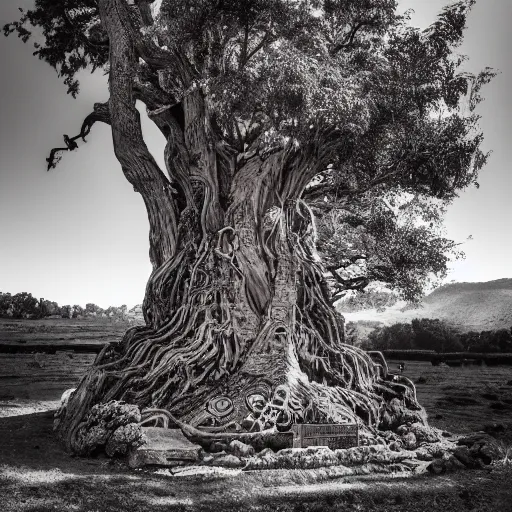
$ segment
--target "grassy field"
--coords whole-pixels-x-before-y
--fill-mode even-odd
[[[37,320],[21,320],[0,318],[0,344],[24,345],[23,344],[59,345],[71,343],[84,343],[101,344],[119,341],[130,324],[126,322],[115,322],[108,318],[82,319],[56,319],[52,318]]]
[[[213,511],[325,512],[343,510],[385,512],[414,512],[439,510],[512,511],[512,493],[509,485],[512,471],[510,466],[432,477],[405,478],[376,476],[331,479],[320,470],[297,470],[249,471],[231,477],[193,478],[130,471],[120,463],[105,458],[85,459],[68,456],[52,431],[52,409],[57,407],[62,391],[76,385],[81,375],[94,360],[95,355],[59,351],[55,354],[0,354],[0,510],[7,512],[44,512],[48,511],[113,512],[178,511],[182,512]],[[512,426],[512,384],[512,366],[483,366],[461,367],[433,366],[428,362],[406,362],[404,374],[417,383],[418,398],[426,408],[432,424],[444,430],[460,433],[478,430],[492,422]],[[0,322],[0,343],[79,343],[101,343],[119,340],[127,326],[105,322],[52,320],[32,322]],[[398,361],[389,361],[391,372],[396,370]]]
[[[57,407],[63,391],[76,385],[84,371],[94,360],[95,354],[78,354],[68,351],[58,351],[55,355],[41,353],[31,354],[12,354],[0,353],[0,417],[31,411],[43,411]],[[119,341],[128,327],[128,323],[114,322],[109,319],[60,319],[22,320],[0,319],[0,344],[13,346],[44,345],[62,346],[72,344],[89,344],[102,345],[106,343]]]
[[[416,384],[419,401],[426,408],[431,424],[445,430],[462,433],[481,429],[484,425],[493,423],[512,424],[512,385],[506,384],[512,381],[512,366],[470,366],[464,367],[432,366],[430,362],[407,361],[404,374]],[[32,406],[39,411],[56,407],[63,391],[76,385],[84,371],[94,360],[95,354],[80,354],[58,350],[56,354],[0,354],[0,416],[10,415]],[[43,344],[96,343],[100,344],[110,341],[118,341],[128,326],[127,324],[113,323],[107,320],[51,320],[35,321],[0,321],[0,343],[18,344],[31,343]],[[397,361],[389,361],[391,372],[397,369]]]
[[[482,429],[486,424],[499,423],[512,426],[512,366],[473,366],[451,367],[444,365],[434,366],[429,362],[406,361],[404,375],[410,378],[416,385],[419,402],[425,407],[429,416],[429,422],[436,427],[456,433],[464,433]],[[390,370],[395,371],[397,367],[397,361],[388,361]]]

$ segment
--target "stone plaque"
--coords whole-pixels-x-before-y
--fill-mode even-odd
[[[359,446],[359,433],[357,424],[295,424],[292,426],[293,436],[293,448],[304,448],[310,446],[326,446],[332,449],[347,448]]]

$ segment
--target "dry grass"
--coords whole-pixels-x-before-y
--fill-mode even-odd
[[[426,408],[430,423],[439,428],[456,433],[464,433],[478,431],[491,424],[496,423],[510,426],[512,431],[512,386],[507,384],[512,378],[512,366],[481,366],[449,367],[445,365],[435,366],[428,362],[407,361],[404,374],[416,383],[418,398],[419,402]],[[396,370],[398,361],[389,362],[391,370]],[[500,408],[495,408],[495,404],[500,404]]]

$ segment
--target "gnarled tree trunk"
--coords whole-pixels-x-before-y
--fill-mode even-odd
[[[178,106],[161,108],[148,84],[136,84],[137,44],[124,23],[119,0],[101,0],[101,15],[110,40],[110,115],[115,151],[126,177],[144,199],[150,223],[150,256],[154,267],[147,286],[143,309],[147,326],[130,329],[119,346],[106,348],[82,381],[60,420],[59,430],[70,449],[76,449],[76,432],[92,404],[116,399],[135,404],[142,408],[166,409],[189,425],[251,431],[273,428],[285,430],[294,422],[359,422],[368,432],[385,423],[386,406],[391,397],[400,397],[409,406],[419,410],[411,386],[385,382],[367,353],[344,343],[343,318],[331,307],[324,272],[315,250],[314,217],[301,196],[307,184],[328,158],[329,144],[323,139],[302,148],[284,146],[263,153],[259,139],[243,151],[235,151],[215,135],[205,93],[198,87],[191,87]],[[134,98],[141,97],[151,109],[150,116],[168,139],[165,155],[170,179],[160,170],[144,144]],[[171,87],[162,72],[161,88]]]

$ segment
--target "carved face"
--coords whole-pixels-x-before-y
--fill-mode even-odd
[[[280,409],[284,409],[288,407],[289,390],[285,385],[280,385],[276,387],[272,401],[272,407]]]
[[[261,414],[264,408],[267,403],[268,399],[263,393],[254,393],[247,396],[246,400],[247,406],[253,413],[257,414]]]
[[[215,417],[218,418],[222,418],[230,414],[233,410],[233,404],[232,400],[228,397],[222,396],[217,396],[209,401],[207,405],[207,411]]]

